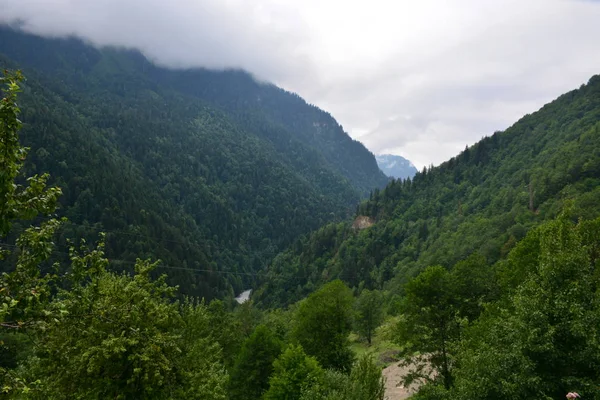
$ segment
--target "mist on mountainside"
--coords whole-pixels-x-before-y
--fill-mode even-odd
[[[408,160],[402,156],[386,154],[382,154],[380,155],[376,155],[376,158],[379,168],[389,177],[397,179],[403,179],[412,178],[418,172],[415,166]]]
[[[427,0],[415,2],[312,0],[297,1],[135,0],[80,2],[24,0],[0,0],[0,399],[70,399],[327,400],[600,399],[600,70],[600,2],[583,0],[531,2],[463,0],[449,4]]]

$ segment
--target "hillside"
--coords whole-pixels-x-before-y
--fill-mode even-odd
[[[389,177],[397,179],[403,179],[412,178],[418,172],[415,166],[408,160],[401,156],[388,154],[376,155],[376,160],[380,169]]]
[[[339,277],[352,287],[387,288],[399,294],[405,282],[427,266],[438,265],[449,267],[477,252],[490,264],[504,257],[531,228],[556,217],[567,204],[571,204],[572,219],[600,216],[600,85],[600,76],[593,76],[587,85],[561,96],[538,111],[524,117],[504,132],[496,132],[440,166],[422,171],[411,180],[395,180],[382,191],[375,190],[370,199],[359,206],[356,216],[368,217],[375,222],[369,229],[352,229],[352,222],[329,224],[310,235],[276,258],[266,274],[264,287],[256,292],[255,298],[267,306],[280,306],[299,300],[325,282]]]
[[[66,258],[57,264],[54,237],[64,220],[38,220],[25,231],[14,227],[40,215],[53,216],[61,190],[46,186],[48,174],[29,176],[23,169],[27,151],[21,144],[18,98],[23,75],[6,72],[0,104],[0,177],[0,236],[21,231],[14,245],[2,241],[0,255],[14,269],[0,275],[0,376],[3,398],[104,398],[118,396],[131,399],[174,398],[293,400],[326,399],[380,400],[407,392],[394,390],[400,385],[420,400],[535,398],[599,398],[597,379],[600,369],[600,308],[599,304],[600,218],[585,220],[597,212],[597,183],[587,168],[573,172],[589,180],[593,202],[581,202],[585,189],[568,202],[558,217],[531,229],[500,262],[489,262],[479,253],[450,266],[429,266],[399,287],[391,285],[389,290],[370,290],[362,283],[353,290],[339,280],[327,283],[289,309],[260,310],[250,300],[230,310],[218,298],[208,303],[195,297],[173,301],[178,288],[169,286],[163,277],[153,280],[150,273],[158,266],[147,260],[137,260],[133,273],[120,273],[107,268],[114,260],[107,260],[103,244],[71,248]],[[370,232],[379,214],[376,210],[371,216],[360,215],[351,226],[358,232]],[[536,214],[533,184],[529,185],[528,213]],[[381,366],[393,363],[384,373],[393,383],[387,386]],[[51,273],[43,273],[52,262]]]
[[[159,272],[168,272],[171,283],[180,285],[182,292],[210,298],[242,291],[270,258],[300,236],[328,222],[345,219],[361,197],[388,181],[378,168],[374,156],[359,143],[352,140],[329,114],[270,84],[258,83],[244,71],[172,71],[156,67],[137,52],[110,48],[99,50],[76,39],[45,39],[0,27],[0,67],[23,70],[27,78],[20,102],[24,126],[20,137],[31,149],[26,167],[28,175],[46,170],[63,190],[59,215],[70,218],[58,241],[66,253],[66,238],[94,240],[101,231],[107,232],[107,255],[116,269],[131,269],[136,257],[161,258],[163,267]]]

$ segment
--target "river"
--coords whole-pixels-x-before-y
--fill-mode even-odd
[[[235,299],[239,304],[242,304],[246,302],[250,299],[250,294],[251,296],[252,289],[247,289],[249,290],[244,291],[238,295]]]

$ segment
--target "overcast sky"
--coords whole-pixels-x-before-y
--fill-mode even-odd
[[[121,45],[138,48],[157,63],[173,67],[203,66],[212,68],[239,67],[298,94],[332,114],[351,136],[362,141],[372,152],[404,155],[419,167],[428,164],[439,164],[486,135],[505,129],[523,115],[534,111],[564,92],[578,87],[600,71],[600,0],[371,0],[367,1],[333,0],[0,0],[0,21],[22,20],[24,29],[35,33],[60,36],[75,34],[98,45]]]

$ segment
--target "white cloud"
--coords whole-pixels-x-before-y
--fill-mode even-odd
[[[600,2],[559,0],[484,0],[422,1],[257,0],[0,0],[1,21],[23,20],[25,29],[37,33],[58,35],[77,34],[99,45],[113,44],[139,48],[148,56],[161,64],[178,67],[201,66],[213,68],[240,67],[298,93],[310,102],[330,111],[347,130],[375,152],[394,152],[411,160],[419,167],[432,163],[438,164],[484,136],[506,128],[524,114],[532,112],[565,91],[575,88],[600,71]]]

